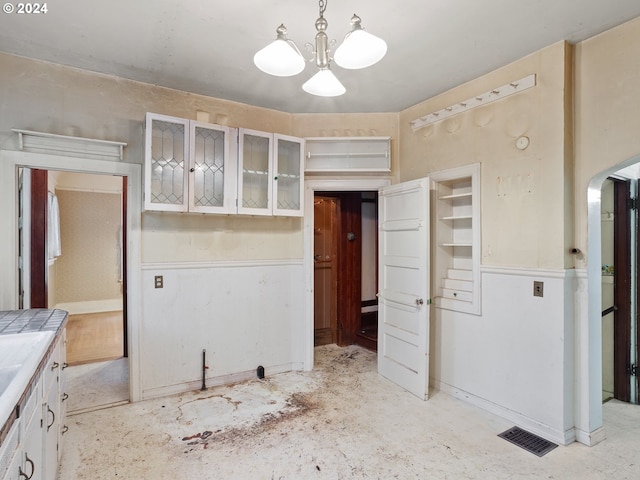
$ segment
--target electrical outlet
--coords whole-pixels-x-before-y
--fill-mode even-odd
[[[533,286],[533,295],[539,297],[543,297],[543,282],[541,281],[534,281]]]
[[[162,275],[158,275],[154,277],[154,280],[155,288],[163,288],[163,277]]]

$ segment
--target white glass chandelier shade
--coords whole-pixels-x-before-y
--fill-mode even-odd
[[[259,51],[254,56],[254,63],[259,69],[268,74],[276,76],[292,76],[298,74],[304,70],[305,64],[305,60],[293,41],[289,40],[286,36],[286,29],[283,24],[277,30],[277,39]]]
[[[346,89],[333,73],[328,68],[320,70],[306,82],[302,86],[303,90],[311,94],[319,96],[330,97],[343,95],[346,91]]]
[[[380,38],[365,31],[360,25],[360,20],[355,14],[351,21],[354,26],[353,30],[347,34],[343,42],[335,51],[334,60],[340,66],[346,69],[359,69],[368,67],[376,63],[382,59],[387,51],[387,45],[385,41]],[[357,17],[357,21],[353,20]]]

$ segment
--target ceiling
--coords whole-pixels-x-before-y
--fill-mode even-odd
[[[303,45],[314,41],[318,4],[315,0],[109,0],[100,2],[81,0],[56,0],[49,3],[47,14],[0,14],[0,51],[76,67],[205,95],[293,113],[397,112],[561,40],[578,42],[640,15],[640,0],[401,0],[332,0],[327,2],[328,35],[339,42],[350,29],[349,21],[354,12],[359,15],[366,30],[385,39],[388,45],[388,54],[379,63],[366,69],[349,71],[332,64],[332,70],[348,90],[344,96],[329,98],[315,97],[304,92],[300,87],[316,70],[311,62],[300,75],[292,77],[272,77],[258,70],[252,63],[254,53],[275,38],[275,29],[283,22],[303,53],[310,55]]]

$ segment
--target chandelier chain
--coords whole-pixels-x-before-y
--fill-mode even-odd
[[[319,0],[319,16],[322,17],[327,7],[327,1],[329,0]]]

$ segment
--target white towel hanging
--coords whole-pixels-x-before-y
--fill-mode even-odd
[[[60,217],[58,200],[55,194],[48,191],[48,258],[50,261],[61,255]]]

